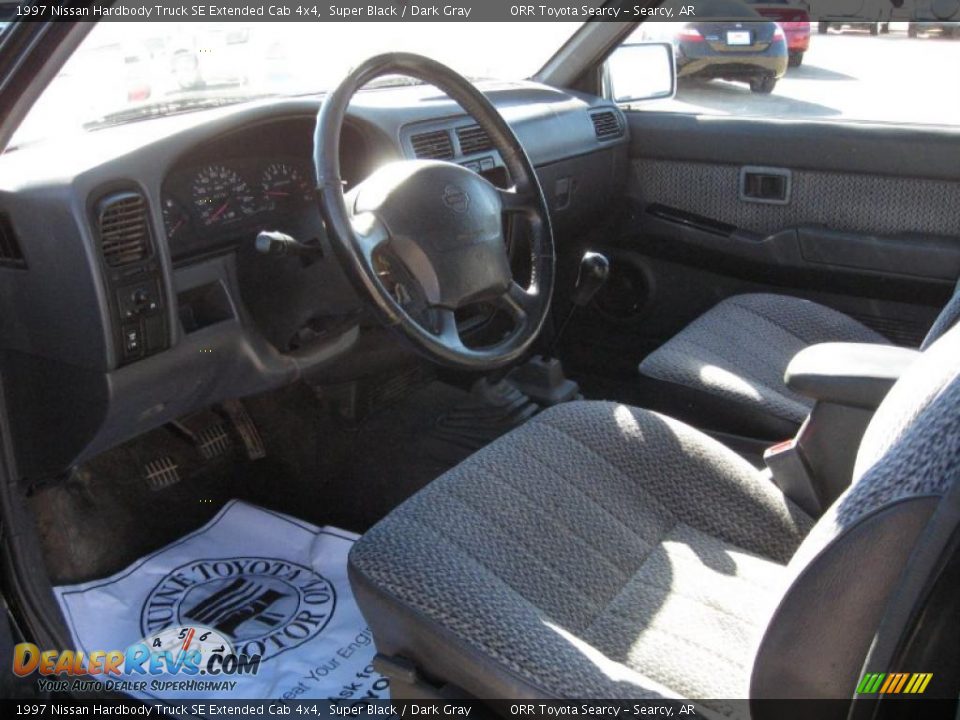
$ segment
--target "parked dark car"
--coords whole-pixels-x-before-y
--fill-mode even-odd
[[[737,0],[722,0],[703,4],[697,10],[713,20],[692,22],[682,26],[674,39],[678,77],[734,80],[747,82],[754,93],[770,94],[788,67],[788,50],[785,32],[777,23],[764,20],[756,10]]]

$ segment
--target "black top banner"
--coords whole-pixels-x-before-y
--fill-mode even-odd
[[[805,18],[813,22],[880,23],[921,19],[932,21],[960,21],[960,11],[949,4],[943,6],[950,17],[917,18],[915,7],[905,5],[903,0],[791,0],[787,3],[759,3],[754,0],[583,0],[576,2],[520,3],[509,0],[453,0],[449,2],[394,0],[252,0],[201,2],[180,2],[176,0],[119,0],[115,2],[54,2],[0,3],[11,20],[70,21],[136,21],[157,22],[292,21],[355,22],[369,21],[422,22],[548,21],[583,23],[587,21],[636,22],[640,21],[671,22],[721,20],[762,21],[766,18],[755,9],[758,4],[783,9],[785,21]],[[931,13],[940,6],[933,4]]]

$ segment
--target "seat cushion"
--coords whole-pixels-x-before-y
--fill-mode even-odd
[[[351,579],[360,605],[374,632],[379,652],[411,658],[428,676],[449,681],[480,697],[746,697],[753,648],[780,592],[784,568],[813,521],[787,500],[744,459],[685,424],[650,412],[612,403],[580,402],[555,407],[467,459],[392,512],[358,541],[350,556]]]
[[[812,401],[789,390],[784,381],[784,373],[790,361],[797,353],[810,345],[823,342],[853,342],[890,344],[886,338],[847,315],[804,299],[772,294],[745,294],[726,299],[701,316],[641,362],[639,369],[642,375],[658,382],[659,397],[655,407],[704,427],[754,437],[780,439],[792,436],[812,408]]]

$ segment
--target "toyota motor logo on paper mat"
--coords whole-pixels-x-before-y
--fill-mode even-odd
[[[241,557],[237,558],[200,560],[176,568],[160,581],[147,597],[141,612],[141,628],[144,636],[150,636],[169,626],[196,624],[211,628],[231,640],[238,654],[250,656],[258,655],[265,661],[302,644],[319,634],[332,618],[336,604],[336,592],[329,581],[306,566],[275,558]]]

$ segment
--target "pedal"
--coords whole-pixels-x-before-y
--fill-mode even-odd
[[[169,487],[181,481],[177,464],[168,455],[155,460],[147,462],[144,468],[144,474],[146,483],[151,490],[158,491]]]
[[[208,411],[201,411],[169,423],[173,428],[192,443],[202,459],[207,462],[228,454],[232,449],[232,441],[222,418],[215,413]]]
[[[257,427],[240,400],[235,399],[223,402],[222,407],[241,439],[247,455],[250,460],[256,460],[266,457],[266,451]]]
[[[201,430],[198,434],[199,441],[197,446],[201,456],[205,460],[211,460],[229,452],[231,448],[231,441],[224,425],[217,423]]]

